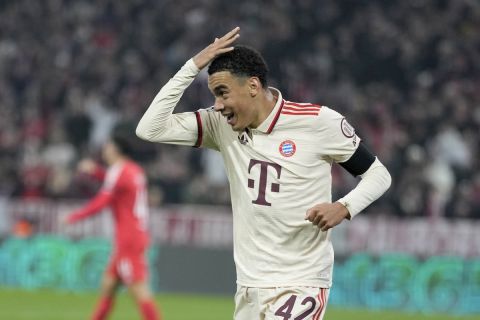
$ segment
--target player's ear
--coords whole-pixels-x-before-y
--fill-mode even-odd
[[[257,95],[260,90],[262,90],[262,86],[258,77],[250,77],[248,81],[249,88],[250,92],[250,95],[253,97]]]

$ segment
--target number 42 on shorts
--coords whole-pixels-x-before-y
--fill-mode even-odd
[[[308,320],[306,319],[318,320],[322,319],[326,303],[327,296],[326,289],[321,289],[319,294],[315,297],[310,296],[298,298],[298,295],[292,295],[288,298],[284,304],[277,308],[274,314],[276,316],[275,319],[288,320]]]

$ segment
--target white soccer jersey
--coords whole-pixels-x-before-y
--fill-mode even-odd
[[[233,131],[223,116],[211,108],[188,113],[172,114],[173,109],[185,90],[198,72],[191,59],[174,78],[167,83],[157,96],[144,117],[150,117],[148,128],[139,126],[138,133],[152,141],[212,148],[221,152],[230,184],[234,229],[234,253],[238,284],[251,287],[310,286],[331,287],[333,260],[333,250],[329,237],[330,231],[324,232],[305,219],[306,211],[316,204],[332,201],[331,188],[331,167],[333,162],[343,162],[348,160],[358,147],[360,140],[342,115],[327,107],[308,103],[296,103],[285,100],[277,89],[270,88],[277,99],[277,103],[269,116],[260,126],[240,133]]]

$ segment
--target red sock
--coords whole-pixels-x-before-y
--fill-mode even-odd
[[[139,303],[139,306],[144,319],[147,320],[161,320],[161,319],[153,301],[154,300],[147,300]]]
[[[91,319],[94,320],[105,320],[110,311],[113,305],[113,298],[109,297],[102,297],[99,302]]]

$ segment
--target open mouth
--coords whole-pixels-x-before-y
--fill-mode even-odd
[[[222,115],[227,119],[227,123],[232,124],[233,118],[234,118],[234,114],[233,112],[231,113],[227,113]]]

